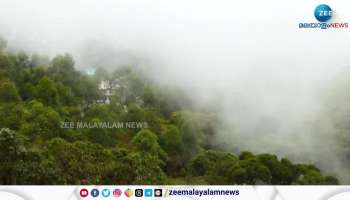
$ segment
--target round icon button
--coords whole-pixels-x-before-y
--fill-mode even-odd
[[[325,4],[320,4],[322,5],[319,5],[315,8],[314,15],[316,19],[320,22],[325,22],[331,19],[333,12],[332,14],[332,9],[330,8],[331,7]]]
[[[80,196],[83,197],[87,197],[88,195],[88,190],[86,189],[81,189],[80,192]]]
[[[120,197],[122,195],[122,191],[119,189],[114,189],[113,192],[113,196],[116,197]]]
[[[109,197],[111,192],[110,191],[109,189],[103,189],[101,193],[103,197]]]
[[[99,190],[97,189],[92,189],[91,192],[91,196],[94,197],[98,197],[99,195]]]

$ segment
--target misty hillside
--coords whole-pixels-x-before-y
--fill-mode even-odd
[[[295,163],[288,158],[279,158],[274,152],[256,153],[249,152],[249,146],[243,149],[233,143],[223,144],[217,142],[221,126],[226,123],[216,112],[207,107],[202,109],[188,93],[173,85],[159,84],[147,76],[139,66],[120,66],[112,70],[107,70],[101,66],[88,73],[76,69],[74,58],[68,54],[60,55],[50,58],[44,55],[10,52],[6,50],[6,41],[0,39],[0,184],[92,184],[96,185],[143,184],[275,184],[279,185],[300,184],[339,184],[338,175],[325,173],[312,163]],[[348,148],[347,122],[342,122],[347,114],[342,108],[335,106],[325,110],[339,125],[339,135],[344,143],[340,148]],[[267,127],[269,119],[254,131],[273,130]],[[242,139],[237,130],[232,129],[231,138]],[[329,95],[328,101],[333,102],[337,94]]]

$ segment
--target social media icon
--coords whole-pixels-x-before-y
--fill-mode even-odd
[[[102,192],[102,196],[105,197],[109,197],[110,195],[110,190],[108,189],[103,189]]]
[[[145,189],[145,197],[152,197],[153,192],[152,189]]]
[[[114,189],[113,192],[113,196],[116,197],[120,197],[122,195],[122,191],[119,189]]]
[[[143,190],[141,189],[136,189],[135,192],[135,196],[138,197],[142,197],[143,195]]]
[[[128,188],[128,190],[127,188],[124,192],[125,196],[130,197],[133,195],[133,191],[132,190]]]
[[[154,189],[154,196],[157,197],[162,197],[162,189]]]
[[[88,190],[86,189],[81,189],[80,192],[80,196],[83,197],[87,197],[88,195]]]
[[[91,196],[94,197],[98,197],[99,195],[99,190],[97,189],[92,189],[91,192]]]

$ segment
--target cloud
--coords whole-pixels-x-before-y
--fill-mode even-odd
[[[111,67],[125,64],[151,66],[150,76],[155,80],[165,84],[176,84],[189,93],[197,103],[214,107],[226,123],[218,139],[228,141],[239,148],[251,149],[260,152],[270,151],[282,155],[289,155],[298,160],[306,160],[317,161],[327,168],[332,169],[331,162],[322,162],[323,158],[336,152],[325,152],[320,149],[333,145],[332,125],[320,115],[322,107],[317,94],[323,84],[337,73],[341,67],[349,65],[350,59],[347,48],[350,44],[348,32],[343,30],[298,30],[298,23],[313,21],[313,10],[318,3],[299,0],[291,1],[230,1],[226,0],[210,1],[169,1],[157,0],[151,1],[123,0],[79,0],[75,1],[63,0],[58,1],[36,0],[29,1],[11,0],[1,0],[0,5],[0,33],[8,39],[10,49],[54,55],[58,53],[71,52],[77,60],[77,66],[82,69],[100,65]],[[327,1],[337,14],[337,20],[350,21],[350,16],[345,8],[349,7],[349,1]],[[334,166],[339,164],[334,156]]]

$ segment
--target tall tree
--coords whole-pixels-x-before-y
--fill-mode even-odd
[[[1,184],[16,184],[17,182],[17,173],[18,167],[17,165],[21,157],[21,153],[22,155],[26,150],[24,146],[24,139],[22,136],[15,132],[9,129],[5,128],[1,128],[0,131],[0,155],[1,159],[0,168],[0,180]]]
[[[6,79],[2,79],[4,80],[0,80],[0,102],[11,103],[15,103],[20,101],[20,97],[14,84],[14,83]]]

